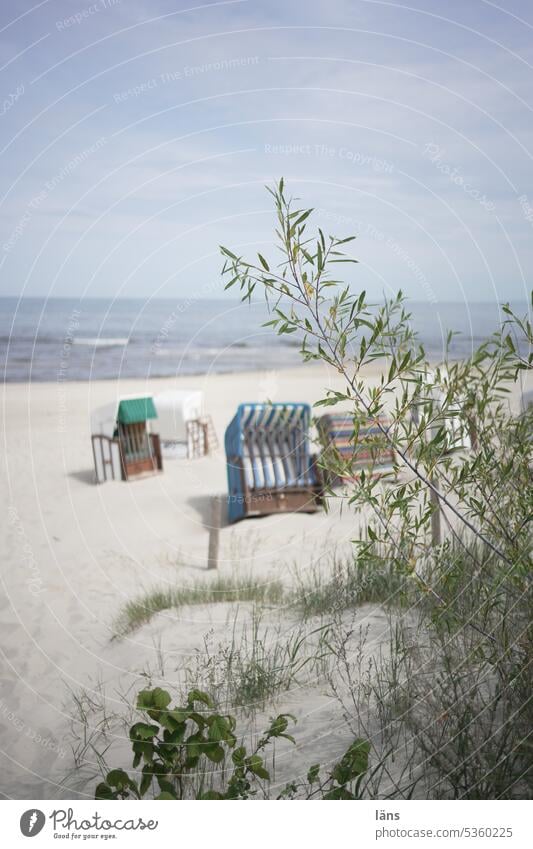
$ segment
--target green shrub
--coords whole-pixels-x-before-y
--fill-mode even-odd
[[[294,743],[294,739],[287,731],[290,720],[295,721],[290,714],[282,714],[273,719],[269,727],[250,751],[237,741],[235,717],[215,712],[211,696],[199,690],[190,690],[185,706],[170,708],[171,695],[161,688],[140,691],[136,705],[151,721],[137,721],[130,729],[134,770],[142,765],[139,781],[120,768],[110,770],[96,789],[95,798],[105,800],[141,799],[150,791],[156,800],[180,800],[190,798],[206,800],[249,799],[261,791],[262,783],[270,781],[270,773],[266,767],[264,753],[267,746],[276,739],[284,738]],[[355,740],[337,765],[321,781],[319,764],[309,770],[306,784],[293,783],[284,788],[279,798],[292,798],[299,794],[311,798],[317,795],[324,799],[355,799],[363,791],[364,779],[368,769],[369,744],[362,740]],[[222,766],[228,757],[231,761],[231,770],[228,775]],[[211,772],[213,766],[220,767],[219,772]],[[207,782],[198,781],[198,776],[207,778]]]

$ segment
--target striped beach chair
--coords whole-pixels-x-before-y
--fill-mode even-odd
[[[382,475],[392,471],[394,464],[394,451],[387,442],[378,424],[387,427],[389,423],[383,416],[377,419],[359,422],[350,414],[337,413],[324,415],[317,420],[318,435],[322,446],[321,463],[328,471],[329,484],[334,484],[342,481],[357,480],[363,471],[370,476]]]
[[[246,403],[240,405],[225,434],[228,484],[228,516],[230,523],[246,517],[283,512],[316,512],[321,500],[321,485],[318,472],[310,452],[309,430],[311,417],[310,407],[306,404],[279,403],[270,405]]]

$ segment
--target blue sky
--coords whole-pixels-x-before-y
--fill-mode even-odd
[[[358,234],[351,250],[360,265],[347,267],[351,284],[374,295],[402,288],[411,298],[430,302],[522,299],[527,296],[533,253],[532,109],[533,7],[528,2],[387,2],[379,0],[180,2],[121,0],[48,0],[1,5],[0,64],[2,68],[0,252],[1,294],[30,296],[221,297],[219,242],[242,251],[269,253],[274,216],[264,186],[283,175],[291,192],[316,209],[316,221],[335,235]]]

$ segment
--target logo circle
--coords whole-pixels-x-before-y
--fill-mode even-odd
[[[44,813],[38,809],[29,809],[23,813],[20,819],[20,830],[25,837],[33,837],[40,833],[45,824],[46,818]]]

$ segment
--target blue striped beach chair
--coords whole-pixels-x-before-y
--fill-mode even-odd
[[[228,484],[228,516],[230,523],[249,516],[265,515],[280,512],[315,512],[320,506],[322,489],[319,474],[310,452],[309,430],[312,413],[308,404],[298,403],[255,404],[255,403],[240,404],[235,416],[226,429],[225,438]]]

